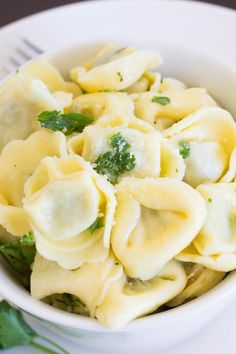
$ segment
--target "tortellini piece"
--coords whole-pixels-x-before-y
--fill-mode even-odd
[[[183,262],[191,262],[202,265],[209,269],[215,270],[221,272],[228,272],[234,270],[236,267],[236,253],[225,253],[213,255],[206,256],[199,253],[197,249],[192,242],[191,245],[186,248],[178,254],[175,258],[180,261]]]
[[[197,264],[191,263],[185,263],[184,266],[188,279],[185,289],[179,294],[169,302],[168,301],[167,306],[172,307],[178,306],[184,303],[192,300],[202,295],[210,290],[220,283],[223,278],[224,278],[225,274],[224,272],[220,272],[209,269]]]
[[[182,82],[176,79],[172,78],[163,78],[158,87],[158,92],[162,93],[166,92],[179,91],[183,91],[187,90],[187,86]],[[209,99],[209,102],[213,103],[213,99],[209,98],[209,96],[206,97],[206,101],[207,103]],[[202,91],[199,91],[199,95],[201,92]]]
[[[120,279],[123,275],[123,270],[121,265],[117,263],[112,255],[108,256],[104,261],[92,264],[90,263],[84,263],[80,268],[73,270],[64,269],[55,262],[50,261],[43,257],[37,252],[33,266],[31,278],[31,294],[34,298],[43,299],[51,295],[56,294],[68,293],[76,296],[86,304],[90,312],[90,316],[95,316],[96,309],[103,300],[106,295],[108,289],[112,283]]]
[[[40,125],[37,119],[38,115],[43,111],[58,110],[60,111],[62,108],[58,101],[50,92],[45,84],[40,80],[20,72],[12,77],[3,84],[0,90],[0,123],[1,127],[0,140],[0,151],[9,142],[15,139],[25,139],[33,132],[40,129]]]
[[[63,133],[59,132],[50,132],[52,131],[42,129],[34,133],[25,140],[14,140],[5,146],[0,156],[0,194],[4,197],[8,204],[16,206],[21,206],[24,193],[24,185],[27,179],[35,170],[43,157],[50,156],[55,156],[59,157],[67,155],[66,139]]]
[[[216,104],[214,100],[208,95],[205,89],[201,88],[191,88],[187,89],[169,89],[169,91],[161,91],[160,93],[153,91],[141,93],[133,96],[134,104],[135,108],[134,112],[137,117],[146,121],[153,125],[158,130],[162,130],[169,127],[174,123],[184,118],[193,113],[200,108],[204,106],[215,106]],[[155,101],[155,97],[159,98],[163,97],[168,100],[163,105],[161,102]],[[164,85],[165,82],[159,86]]]
[[[180,263],[173,260],[166,264],[159,274],[148,281],[142,281],[138,279],[127,279],[124,275],[119,281],[113,282],[109,288],[103,301],[97,309],[96,316],[98,318],[99,322],[108,327],[115,328],[120,328],[133,319],[152,312],[156,310],[174,296],[182,291],[186,284],[186,276],[183,268]]]
[[[72,112],[80,113],[89,116],[93,117],[100,125],[104,125],[108,126],[127,124],[127,121],[134,117],[134,107],[133,102],[129,96],[125,93],[99,92],[101,93],[85,94],[74,100],[70,110]]]
[[[126,274],[131,277],[147,280],[155,276],[167,262],[177,255],[182,250],[191,243],[201,228],[204,222],[206,214],[205,202],[199,193],[186,184],[177,180],[166,178],[160,178],[156,179],[150,178],[140,179],[126,177],[117,187],[117,207],[115,215],[115,223],[112,232],[111,243],[114,253],[124,267]]]
[[[137,279],[127,279],[120,264],[111,255],[105,260],[101,262],[93,264],[84,263],[79,269],[72,271],[63,269],[54,262],[49,261],[37,254],[33,267],[31,279],[31,292],[32,296],[38,299],[43,299],[56,293],[62,293],[66,292],[77,297],[85,303],[89,310],[92,317],[98,318],[99,322],[104,325],[111,328],[120,328],[136,317],[149,313],[155,310],[167,301],[183,290],[186,284],[186,276],[183,268],[178,262],[174,261],[169,262],[156,277],[149,281],[143,282]],[[52,280],[49,283],[48,279]]]
[[[230,113],[218,107],[204,107],[188,117],[177,123],[163,133],[166,138],[170,139],[175,145],[180,147],[182,143],[187,143],[189,146],[189,156],[184,160],[186,167],[184,181],[195,187],[203,183],[210,183],[219,181],[227,171],[231,155],[236,145],[236,125]]]
[[[63,158],[45,158],[41,160],[41,164],[27,181],[25,185],[25,195],[23,206],[29,218],[30,225],[35,235],[36,241],[36,247],[39,253],[47,259],[56,261],[60,266],[69,269],[75,269],[81,266],[85,262],[97,262],[105,259],[109,252],[110,236],[116,202],[112,185],[102,176],[98,175],[80,156],[70,156]]]
[[[161,74],[157,72],[154,72],[146,71],[141,78],[131,86],[126,89],[126,91],[130,94],[140,93],[148,91],[158,92],[159,89],[162,81]]]
[[[6,239],[11,239],[10,235],[17,236],[21,236],[28,233],[30,231],[30,227],[28,221],[27,216],[24,210],[20,207],[19,207],[8,205],[7,201],[0,195],[0,235],[3,235],[3,237],[0,236],[0,241],[2,239],[1,238]]]
[[[235,148],[232,153],[230,157],[228,170],[227,171],[223,177],[221,178],[219,182],[224,183],[228,183],[232,182],[236,180],[236,148]]]
[[[193,242],[199,253],[206,256],[213,255],[218,255],[224,253],[236,253],[236,183],[218,183],[216,184],[200,185],[197,189],[200,194],[204,197],[207,205],[207,216],[204,224],[197,237]]]
[[[146,70],[151,69],[161,64],[162,62],[160,55],[152,51],[144,50],[130,50],[127,48],[111,47],[111,49],[105,52],[105,56],[100,54],[99,58],[94,59],[87,65],[87,69],[83,67],[74,68],[71,73],[72,79],[77,82],[87,92],[97,92],[103,90],[122,90],[132,85],[139,79]]]
[[[110,139],[115,135],[121,133],[121,135],[130,146],[130,153],[134,155],[135,159],[135,166],[131,171],[124,173],[120,176],[119,180],[125,176],[146,177],[156,177],[160,176],[171,177],[182,179],[184,175],[185,167],[181,157],[176,148],[151,127],[138,120],[131,120],[126,128],[121,127],[111,128],[106,128],[95,125],[85,128],[82,134],[73,137],[69,140],[68,144],[70,152],[80,155],[86,160],[94,163],[101,154],[111,150]]]
[[[47,61],[41,59],[37,59],[33,61],[28,65],[20,69],[19,69],[21,73],[25,73],[35,78],[40,80],[46,84],[50,92],[63,91],[68,91],[67,84],[57,69]]]

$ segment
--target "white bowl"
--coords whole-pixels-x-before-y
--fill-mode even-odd
[[[232,272],[217,286],[206,294],[180,307],[134,320],[125,327],[118,330],[110,330],[103,327],[94,319],[64,312],[32,298],[29,294],[14,278],[4,261],[0,258],[0,292],[5,298],[48,328],[56,332],[74,340],[95,352],[110,353],[132,352],[135,346],[135,353],[145,353],[169,346],[193,334],[205,325],[225,307],[233,298],[236,294],[236,272]],[[203,52],[177,44],[152,40],[148,38],[128,39],[118,41],[124,45],[129,44],[144,48],[157,50],[163,55],[165,62],[160,71],[165,75],[181,79],[189,85],[206,87],[214,98],[224,107],[236,116],[236,101],[234,95],[236,91],[236,71],[223,62],[213,57],[209,53]],[[79,64],[92,54],[105,43],[111,42],[110,38],[101,43],[82,44],[52,53],[48,53],[42,56],[51,62],[66,76],[70,68]]]

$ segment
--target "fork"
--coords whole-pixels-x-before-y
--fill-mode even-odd
[[[43,53],[43,50],[28,39],[26,38],[22,38],[20,45],[15,49],[14,57],[12,56],[9,57],[8,60],[7,64],[6,64],[1,68],[4,75],[5,76],[9,74],[27,61],[28,61],[39,55]]]

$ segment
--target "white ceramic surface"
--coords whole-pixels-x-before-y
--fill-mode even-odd
[[[76,42],[82,43],[93,40],[103,41],[109,38],[114,40],[129,37],[131,42],[143,42],[150,43],[149,38],[160,38],[193,45],[211,52],[234,66],[236,54],[232,45],[236,31],[236,14],[232,11],[202,4],[165,0],[163,1],[143,2],[127,1],[114,4],[103,2],[90,4],[74,5],[44,13],[30,18],[10,26],[0,32],[1,63],[8,61],[8,56],[14,54],[14,49],[19,43],[19,39],[23,36],[27,36],[39,46],[44,49],[55,48]],[[196,314],[192,317],[189,325],[185,317],[181,318],[181,323],[175,333],[164,330],[164,334],[170,345],[176,338],[180,339],[179,331],[187,334],[193,330],[191,323],[195,322],[198,327],[203,322],[211,319],[208,308],[204,320]],[[219,336],[213,332],[210,333],[218,338],[207,337],[211,346],[204,345],[198,349],[204,354],[211,352],[222,354],[222,348],[228,348],[225,353],[229,354],[234,353],[233,342],[234,336],[232,332],[231,346],[227,337],[228,346],[219,346]],[[160,351],[160,354],[182,354],[189,353],[191,347],[191,354],[195,354],[196,340],[193,340],[193,349],[189,339],[186,346],[184,344],[169,350]],[[227,87],[221,87],[225,77],[220,77],[221,88],[212,85],[220,94],[220,100],[225,106],[228,94]],[[223,325],[233,320],[228,309],[228,317],[222,322],[222,326],[218,326],[218,333],[223,333],[227,327]],[[128,350],[121,351],[124,353],[138,352],[140,339],[131,345]],[[212,315],[220,310],[222,306],[227,305],[225,300],[216,304],[211,301],[213,308]],[[70,344],[71,348],[70,353],[88,353],[85,349],[79,350],[76,345]],[[107,350],[110,354],[115,346],[114,340],[105,343]],[[26,348],[17,349],[10,352],[15,353],[27,353]],[[152,337],[160,336],[160,328],[152,334],[148,329]],[[201,75],[197,75],[195,79],[202,79],[202,67],[197,67]],[[70,18],[66,27],[60,25],[66,18]],[[89,353],[97,353],[98,349],[97,344]],[[152,351],[156,352],[158,346],[154,346]],[[142,334],[142,343],[147,339]],[[147,353],[149,348],[145,346],[145,351],[140,351]],[[232,293],[228,295],[228,301],[233,295]],[[223,90],[226,97],[221,98]],[[68,349],[69,343],[65,341],[65,345]],[[234,289],[230,285],[230,293]],[[28,353],[33,353],[33,350],[29,349]],[[122,26],[119,25],[122,17]],[[129,24],[132,17],[132,26]],[[231,107],[231,111],[236,108]]]

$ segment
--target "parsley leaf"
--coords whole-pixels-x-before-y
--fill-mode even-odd
[[[65,304],[66,307],[69,312],[73,312],[75,306],[76,307],[85,307],[86,305],[77,297],[71,294],[67,293],[63,293],[62,296],[62,300],[57,300]]]
[[[5,300],[0,302],[0,348],[5,349],[13,347],[18,345],[22,345],[27,344],[33,340],[37,335],[27,324],[24,320],[20,312],[15,309],[8,304]]]
[[[38,335],[25,321],[20,311],[14,308],[7,302],[4,300],[0,302],[0,349],[7,349],[18,346],[27,344],[37,348],[41,350],[41,352],[51,354],[58,354],[58,353],[34,341],[36,337],[38,337],[46,341],[65,354],[70,354],[62,348],[57,344],[50,340],[44,337]]]
[[[208,197],[208,201],[207,199],[208,203],[212,203],[212,201],[213,201],[211,197]]]
[[[50,130],[56,131],[60,131],[64,133],[65,135],[69,135],[73,133],[74,132],[82,132],[83,130],[86,126],[91,124],[94,120],[91,118],[87,116],[77,113],[72,113],[64,114],[58,111],[54,110],[55,111],[44,111],[38,116],[38,120],[43,128],[52,129]]]
[[[120,132],[111,137],[109,142],[114,150],[112,151],[108,151],[100,155],[95,162],[95,169],[99,174],[106,175],[108,179],[111,183],[116,183],[118,178],[122,173],[132,170],[135,166],[136,162],[136,158],[132,153],[128,152],[130,145],[122,136]]]
[[[120,132],[114,135],[110,138],[110,143],[114,150],[119,153],[123,153],[127,152],[127,150],[131,147],[129,143],[123,138]]]
[[[119,54],[126,49],[128,48],[126,47],[122,47],[118,49],[119,50],[114,51],[113,56]]]
[[[152,101],[152,102],[157,103],[164,106],[171,103],[171,101],[169,97],[159,96],[153,96]]]
[[[123,80],[123,77],[121,73],[122,72],[117,72],[118,77],[120,82],[124,81]]]
[[[190,155],[190,144],[187,142],[180,142],[179,145],[180,147],[179,152],[183,159],[185,159],[189,157]]]
[[[89,232],[91,234],[96,230],[103,227],[104,226],[103,222],[103,218],[101,217],[97,217],[97,219],[87,228],[87,232]]]
[[[28,235],[24,235],[16,241],[10,242],[12,243],[0,245],[0,252],[13,269],[18,273],[22,275],[30,275],[31,271],[30,267],[34,260],[36,252],[34,236],[31,231]]]

